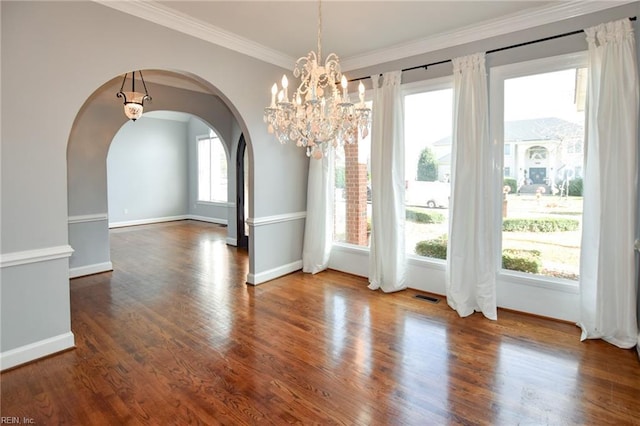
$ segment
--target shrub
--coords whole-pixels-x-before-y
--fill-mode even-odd
[[[583,179],[581,178],[577,178],[572,180],[571,180],[569,184],[568,195],[571,196],[582,196],[583,194]]]
[[[579,221],[575,219],[561,218],[524,218],[520,219],[514,218],[508,218],[503,220],[503,231],[508,232],[546,232],[569,231],[576,231],[579,227]]]
[[[441,213],[435,212],[424,212],[411,209],[406,209],[406,219],[410,221],[418,223],[431,224],[439,224],[444,222],[445,218]]]
[[[517,183],[515,179],[511,178],[504,178],[503,182],[503,186],[509,186],[510,188],[510,193],[515,194],[517,191]]]
[[[428,257],[440,259],[445,260],[447,253],[447,237],[448,236],[444,235],[436,239],[420,241],[416,244],[415,251],[417,255]]]
[[[537,250],[526,250],[504,249],[502,253],[502,266],[504,269],[532,273],[539,273],[541,269],[542,265],[540,258],[540,252]]]
[[[502,268],[510,270],[531,273],[540,273],[542,267],[542,263],[540,257],[540,252],[537,250],[526,250],[504,249],[502,253]],[[446,234],[436,239],[420,241],[416,244],[415,251],[417,255],[445,260],[447,256],[447,246],[448,240]]]

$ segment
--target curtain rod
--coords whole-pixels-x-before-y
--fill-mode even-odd
[[[489,54],[511,49],[533,44],[552,40],[582,33],[585,31],[583,29],[574,31],[525,42],[495,49],[489,50],[484,53]],[[444,60],[423,65],[406,68],[401,70],[402,72],[425,68],[425,71],[429,67],[446,63],[452,62],[452,59]],[[348,80],[351,82],[363,80],[369,78],[369,76]],[[637,17],[635,16],[629,18],[630,21],[636,21]]]

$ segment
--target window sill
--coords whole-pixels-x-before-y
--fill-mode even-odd
[[[230,204],[229,203],[225,201],[197,201],[196,204],[199,205],[209,206],[226,207]]]
[[[417,256],[412,254],[407,254],[407,264],[414,266],[428,267],[430,269],[434,269],[444,271],[446,270],[446,261],[444,260],[433,258],[421,256]]]
[[[370,251],[368,246],[366,247],[342,242],[338,242],[334,241],[332,247],[332,248],[340,251],[353,253],[360,254],[365,254],[368,256]]]
[[[567,293],[575,294],[579,294],[579,283],[575,281],[564,279],[538,275],[501,270],[497,276],[497,281],[509,284],[515,284],[541,288]]]

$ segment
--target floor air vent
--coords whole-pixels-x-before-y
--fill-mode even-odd
[[[415,298],[427,301],[434,304],[439,302],[439,299],[431,296],[424,295],[418,294],[419,295],[415,295]]]

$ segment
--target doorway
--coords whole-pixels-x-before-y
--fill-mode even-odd
[[[237,185],[236,189],[237,235],[237,247],[248,250],[248,242],[249,230],[246,221],[248,214],[248,204],[246,200],[248,200],[248,158],[246,155],[246,141],[242,133],[238,145],[236,161],[236,179]]]

